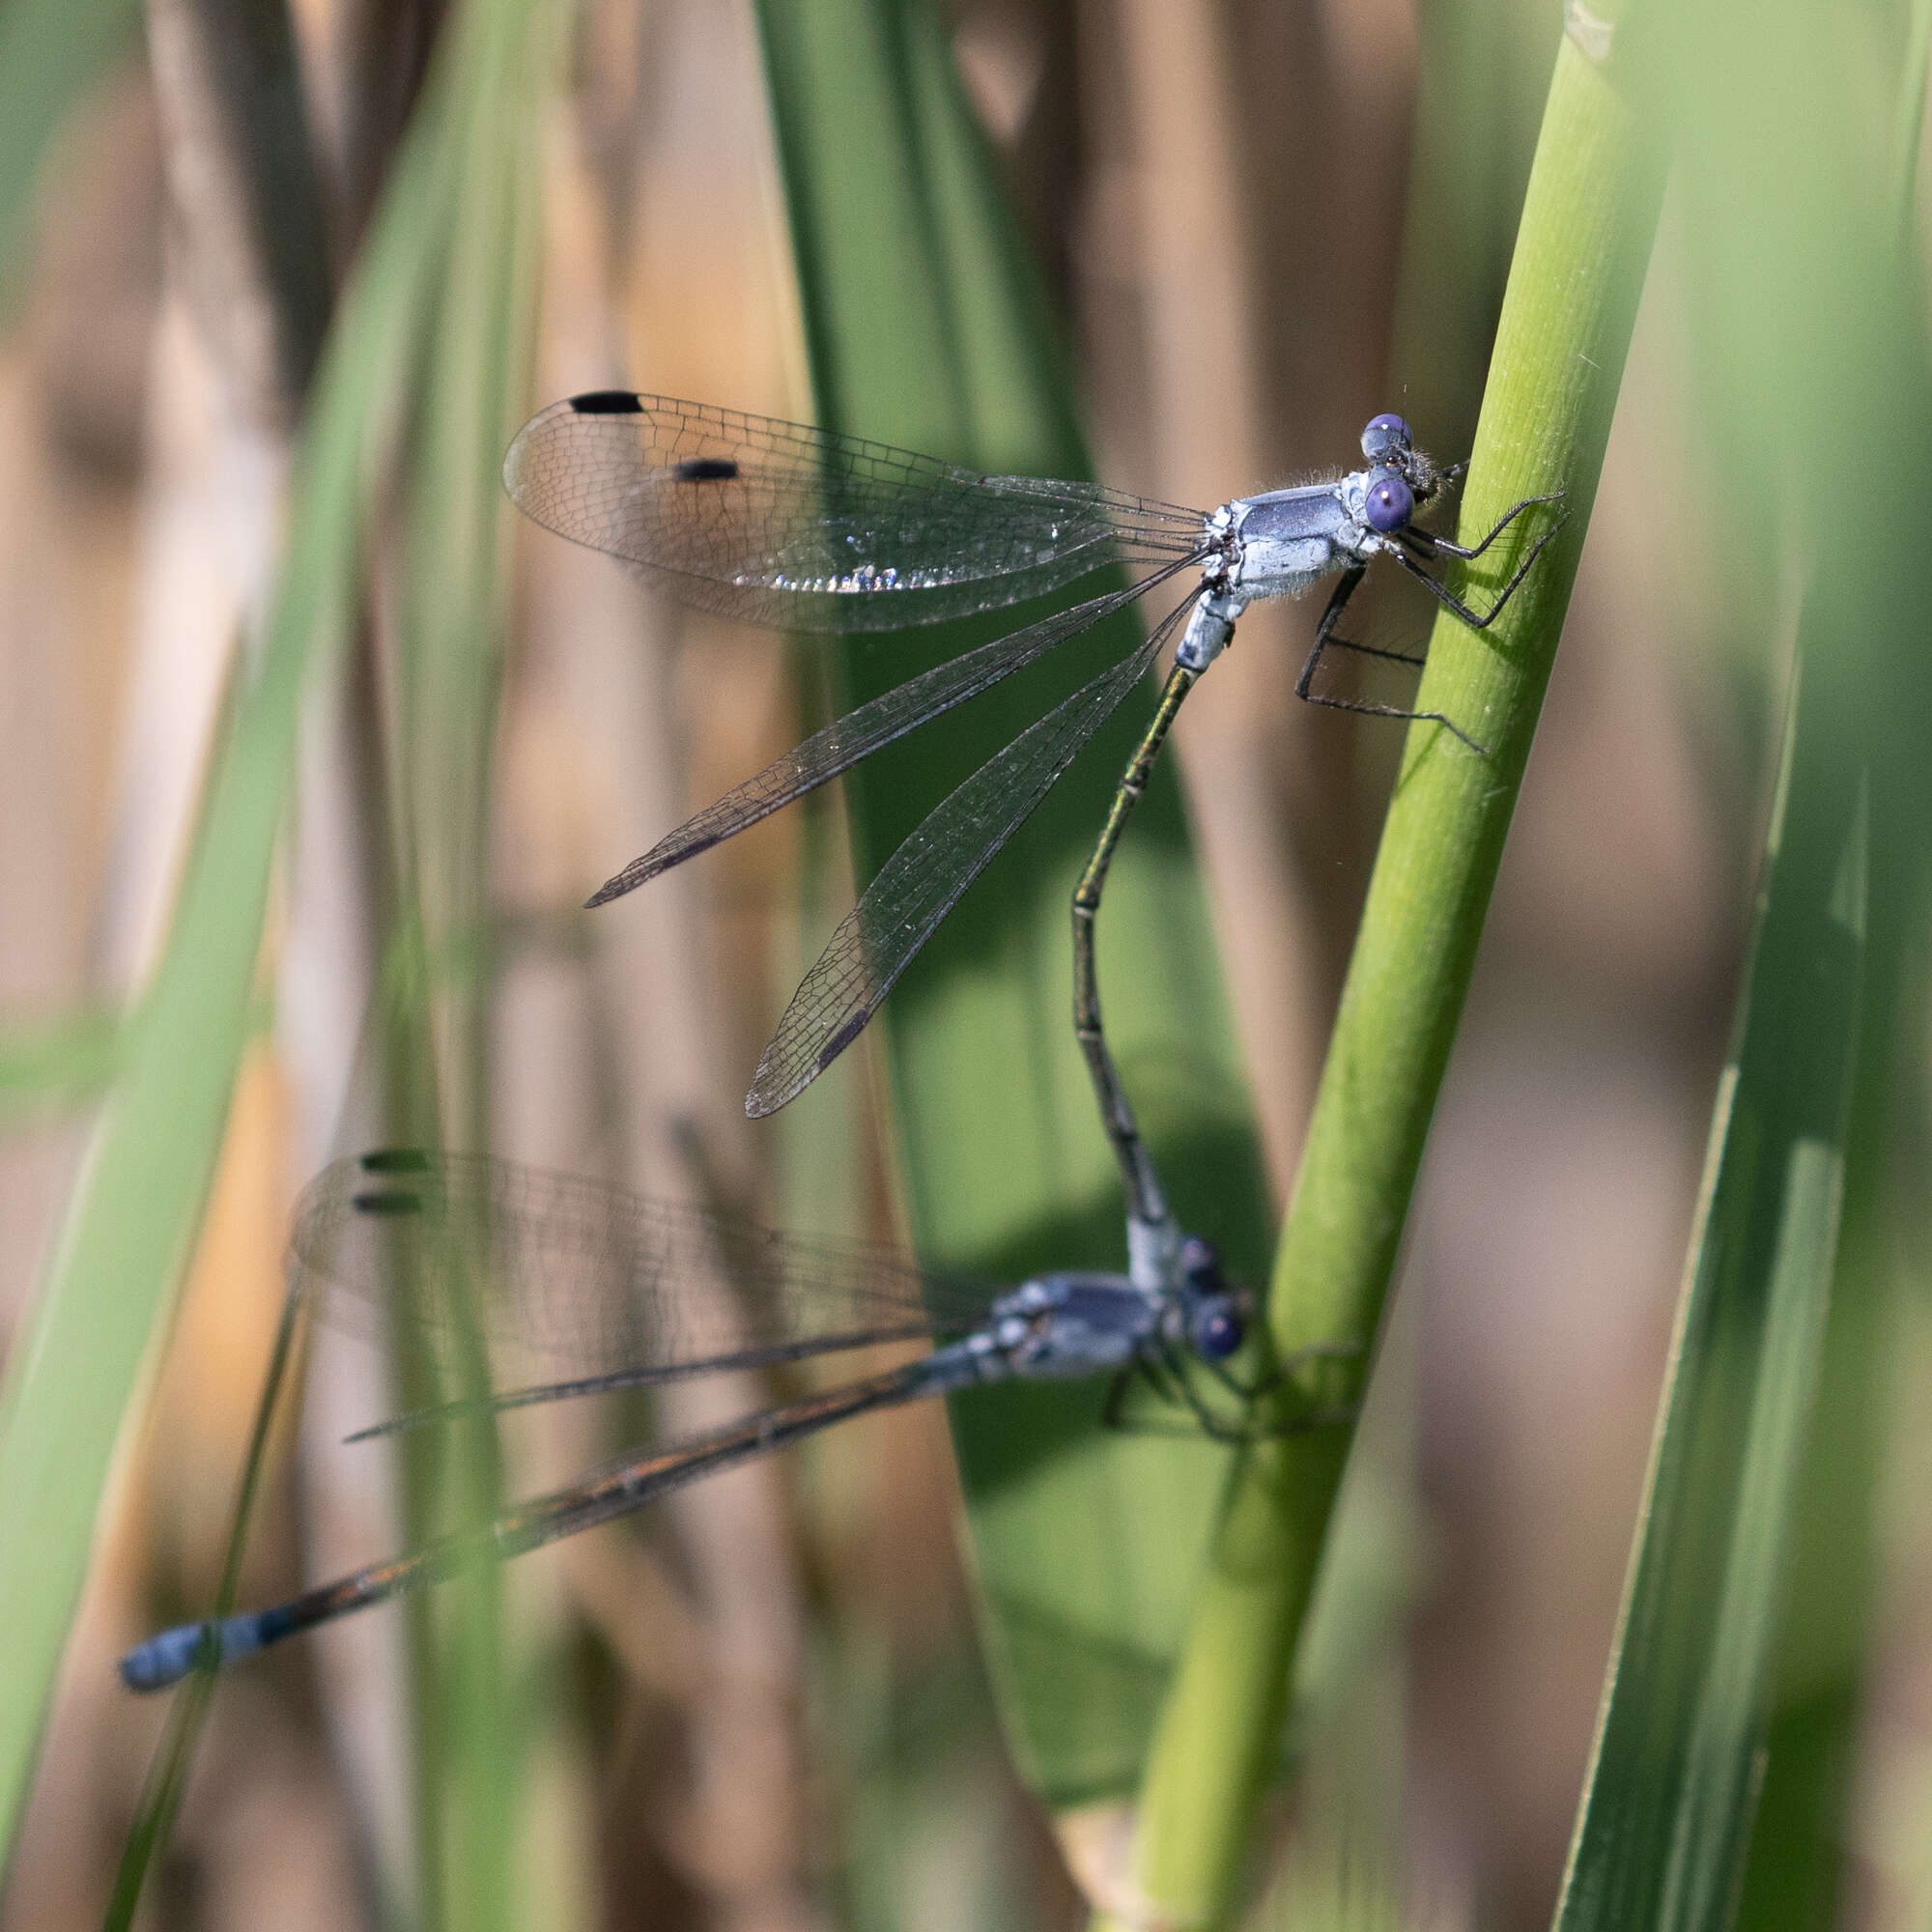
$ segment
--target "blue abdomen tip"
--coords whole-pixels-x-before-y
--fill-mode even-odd
[[[119,1662],[119,1670],[125,1684],[133,1691],[148,1692],[165,1689],[178,1682],[193,1668],[207,1634],[207,1625],[198,1622],[165,1631],[127,1653]]]

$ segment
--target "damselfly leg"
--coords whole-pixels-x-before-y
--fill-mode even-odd
[[[1356,1358],[1362,1352],[1356,1345],[1320,1345],[1304,1350],[1253,1382],[1244,1382],[1224,1365],[1191,1357],[1168,1341],[1119,1371],[1109,1383],[1102,1410],[1103,1425],[1123,1433],[1207,1438],[1226,1444],[1245,1444],[1272,1440],[1356,1419],[1360,1403],[1320,1404],[1309,1401],[1273,1400],[1306,1361]],[[1233,1401],[1232,1412],[1224,1412],[1205,1393],[1197,1378],[1205,1370]],[[1154,1407],[1133,1405],[1135,1386],[1145,1387],[1154,1398]]]
[[[1567,522],[1567,513],[1559,515],[1539,538],[1496,595],[1489,611],[1479,614],[1415,561],[1408,549],[1425,557],[1444,555],[1467,561],[1483,554],[1521,513],[1536,505],[1560,500],[1561,492],[1523,499],[1515,504],[1478,544],[1466,548],[1412,526],[1396,533],[1390,554],[1469,628],[1479,631],[1489,628],[1502,612],[1542,551]],[[1295,684],[1296,696],[1314,705],[1413,723],[1437,723],[1476,753],[1487,755],[1487,750],[1444,712],[1420,710],[1315,692],[1312,682],[1324,652],[1331,648],[1407,665],[1422,665],[1422,656],[1386,650],[1341,638],[1335,632],[1347,605],[1362,582],[1366,565],[1346,571],[1331,595],[1317,628],[1313,646]]]
[[[1528,550],[1516,570],[1493,598],[1489,611],[1479,613],[1422,567],[1410,550],[1428,558],[1440,554],[1467,561],[1484,554],[1520,514],[1532,507],[1560,500],[1562,492],[1525,498],[1515,504],[1475,547],[1464,548],[1424,530],[1409,527],[1402,531],[1388,554],[1467,627],[1480,632],[1487,629],[1498,618],[1547,545],[1558,534],[1568,520],[1568,511],[1561,511]]]

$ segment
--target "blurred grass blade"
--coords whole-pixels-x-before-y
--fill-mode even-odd
[[[1753,946],[1713,1125],[1710,1159],[1686,1275],[1630,1580],[1587,1788],[1556,1920],[1561,1932],[1643,1924],[1662,1932],[1719,1932],[1733,1914],[1761,1771],[1770,1685],[1798,1484],[1817,1378],[1836,1254],[1864,956],[1869,803],[1859,764],[1800,684],[1766,860]]]
[[[123,1019],[117,1007],[103,1006],[82,1008],[33,1027],[21,1026],[0,1034],[0,1131],[46,1112],[74,1107],[95,1098],[107,1090],[118,1069]]]
[[[1007,213],[992,159],[964,102],[936,10],[924,0],[760,0],[758,11],[820,422],[995,469],[1062,476],[1091,473],[1039,281]],[[1120,1264],[1123,1205],[1070,1025],[1069,894],[1147,707],[1129,703],[939,931],[888,1005],[884,1031],[912,1223],[923,1254],[1017,1277],[1036,1266]],[[1125,1792],[1137,1778],[1149,1726],[1190,1599],[1227,1455],[1210,1444],[1117,1435],[1098,1428],[1100,1390],[1072,1385],[979,1391],[952,1411],[980,1584],[980,1626],[1009,1739],[1027,1778],[1057,1806]],[[1259,1281],[1266,1251],[1265,1196],[1245,1083],[1170,759],[1158,766],[1110,882],[1099,945],[1108,1027],[1148,1135],[1185,1223],[1219,1240],[1246,1280]],[[1094,668],[1076,645],[1067,666],[1035,672],[870,760],[847,782],[861,879],[868,876],[928,807]],[[992,632],[982,623],[895,638],[891,651],[838,653],[840,708]],[[796,1105],[813,1122],[837,1070]]]
[[[492,765],[506,631],[503,452],[526,411],[536,281],[541,109],[569,11],[490,0],[457,64],[465,188],[452,207],[448,265],[407,452],[407,511],[392,554],[398,584],[390,776],[401,898],[390,973],[390,1131],[411,1142],[488,1146],[487,1038],[491,987],[488,865]],[[481,1932],[517,1923],[521,1839],[515,1802],[529,1750],[530,1696],[506,1663],[499,1568],[484,1564],[410,1609],[425,1923]],[[424,1435],[404,1447],[405,1531],[412,1544],[489,1519],[500,1500],[495,1428],[481,1423]],[[470,1381],[487,1381],[478,1337],[469,1334]],[[458,1392],[445,1386],[417,1393],[407,1372],[401,1380],[412,1404]],[[486,1263],[452,1251],[444,1264],[472,1273]]]
[[[399,159],[390,191],[326,354],[292,488],[289,545],[260,663],[240,691],[213,772],[166,947],[127,1038],[122,1075],[109,1098],[47,1279],[0,1391],[0,1626],[10,1637],[0,1683],[0,1838],[11,1838],[88,1548],[108,1462],[154,1326],[188,1258],[254,1007],[250,998],[279,817],[286,798],[305,681],[335,658],[354,610],[365,483],[419,352],[469,164],[462,135],[494,138],[488,92],[461,95],[445,67]],[[477,34],[513,35],[531,11],[526,0],[482,0],[456,23],[457,46]],[[497,86],[527,86],[528,72],[501,52],[484,71]]]
[[[1924,10],[1889,9],[1884,32],[1863,37],[1833,10],[1754,8],[1739,0],[1700,0],[1659,13],[1667,34],[1650,84],[1675,128],[1685,298],[1708,442],[1735,488],[1726,517],[1732,582],[1797,548],[1806,570],[1800,733],[1822,708],[1870,783],[1870,852],[1859,1065],[1846,1152],[1845,1204],[1817,1404],[1795,1516],[1762,1782],[1738,1905],[1739,1922],[1761,1932],[1828,1924],[1863,1886],[1872,1688],[1894,1420],[1878,1395],[1896,1373],[1901,1297],[1917,1292],[1912,1266],[1926,1251],[1923,1118],[1928,1004],[1926,827],[1932,818],[1932,585],[1924,569],[1926,506],[1932,499],[1932,384],[1919,231],[1902,220],[1917,182],[1907,170],[1923,110]],[[1866,504],[1856,550],[1809,540],[1854,497]]]
[[[33,188],[44,152],[77,99],[112,53],[130,37],[136,12],[135,0],[7,0],[0,8],[0,289],[11,281],[33,202]]]

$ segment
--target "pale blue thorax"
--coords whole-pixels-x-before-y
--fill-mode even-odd
[[[1236,620],[1250,602],[1299,595],[1325,577],[1361,564],[1391,546],[1365,519],[1365,497],[1373,471],[1364,469],[1332,481],[1290,488],[1229,501],[1206,519],[1206,533],[1218,549],[1203,571],[1208,588],[1195,608],[1177,654],[1177,662],[1194,671],[1206,670],[1231,639]]]

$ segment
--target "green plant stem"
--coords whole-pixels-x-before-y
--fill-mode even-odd
[[[1270,1327],[1284,1357],[1316,1342],[1356,1342],[1363,1351],[1340,1374],[1328,1363],[1323,1397],[1359,1401],[1408,1206],[1589,519],[1660,203],[1662,166],[1614,76],[1565,41],[1556,64],[1498,331],[1462,519],[1462,540],[1483,533],[1517,499],[1562,488],[1570,519],[1493,630],[1476,634],[1445,612],[1435,626],[1417,708],[1444,712],[1489,749],[1478,758],[1433,724],[1411,726],[1276,1264]],[[1150,1922],[1188,1926],[1224,1922],[1239,1896],[1253,1812],[1278,1759],[1293,1655],[1306,1613],[1347,1448],[1341,1430],[1280,1438],[1252,1452],[1236,1476],[1186,1646],[1160,1719],[1142,1796],[1133,1882]],[[1507,541],[1459,580],[1485,603],[1521,549]]]
[[[430,965],[457,952],[460,935],[487,932],[490,795],[505,635],[505,521],[500,461],[525,407],[534,307],[540,112],[569,17],[553,9],[497,9],[494,33],[475,32],[464,47],[470,64],[452,92],[478,116],[466,130],[465,189],[452,210],[447,288],[437,314],[416,436],[408,451],[412,505],[392,555],[399,586],[389,777],[397,835],[396,996],[390,1015],[390,1126],[412,1141],[442,1135],[458,1147],[489,1145],[488,1023],[492,963],[439,978]],[[505,1932],[516,1920],[520,1862],[517,1801],[530,1747],[528,1699],[507,1651],[500,1569],[484,1564],[410,1611],[422,1912],[425,1925]],[[404,1520],[412,1543],[487,1520],[501,1503],[500,1453],[494,1426],[479,1422],[404,1449]],[[411,1402],[475,1393],[489,1380],[483,1336],[468,1322],[451,1328],[456,1374],[443,1378],[423,1362],[399,1363]],[[452,1308],[477,1307],[488,1259],[480,1230],[466,1229],[444,1257]]]

